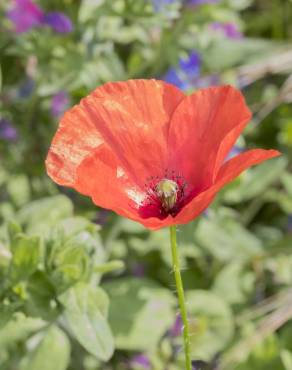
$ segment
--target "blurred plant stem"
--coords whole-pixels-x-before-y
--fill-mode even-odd
[[[188,320],[184,294],[184,290],[180,270],[180,265],[178,253],[177,248],[177,243],[176,226],[170,226],[170,239],[171,243],[172,259],[173,269],[175,277],[176,287],[181,315],[183,323],[183,336],[184,342],[185,362],[186,370],[192,370],[191,360],[190,355],[190,341]]]

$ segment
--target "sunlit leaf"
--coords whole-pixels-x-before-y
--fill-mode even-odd
[[[80,283],[70,289],[61,296],[60,299],[65,309],[64,315],[70,330],[79,343],[91,354],[104,361],[108,361],[111,357],[113,353],[114,347],[113,339],[110,328],[107,322],[108,299],[104,291],[100,288],[95,288],[85,284]]]

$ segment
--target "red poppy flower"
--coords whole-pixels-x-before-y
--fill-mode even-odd
[[[200,90],[189,96],[185,96],[179,89],[162,81],[152,80],[131,80],[126,82],[108,83],[98,88],[65,114],[54,138],[46,161],[47,171],[49,175],[56,183],[73,188],[85,195],[90,196],[95,204],[101,207],[114,210],[118,214],[139,222],[151,229],[158,229],[165,226],[188,223],[207,208],[219,190],[246,169],[265,160],[280,155],[276,150],[253,149],[240,154],[227,161],[225,159],[243,129],[250,119],[251,115],[240,92],[230,86],[213,87]]]

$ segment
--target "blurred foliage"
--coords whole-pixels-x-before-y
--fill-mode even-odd
[[[95,87],[105,82],[133,78],[164,78],[166,72],[194,50],[199,53],[202,63],[197,87],[207,84],[211,75],[222,83],[230,83],[242,89],[255,116],[238,144],[242,147],[272,147],[280,150],[284,155],[248,171],[221,192],[212,206],[197,220],[180,228],[178,233],[192,334],[192,355],[197,370],[292,370],[292,292],[292,186],[291,163],[292,141],[292,47],[292,2],[288,0],[226,0],[190,7],[187,1],[105,0],[41,0],[37,3],[46,11],[60,11],[65,13],[73,23],[73,32],[59,33],[48,27],[34,27],[27,32],[16,33],[6,14],[14,2],[6,1],[0,3],[0,157],[0,220],[0,370],[115,370],[132,369],[177,370],[183,367],[180,335],[173,330],[177,312],[167,230],[150,233],[139,225],[94,207],[89,200],[68,189],[58,188],[45,175],[44,161],[60,115],[65,108],[74,104]],[[233,24],[244,36],[239,38],[231,37],[211,28],[214,22]]]

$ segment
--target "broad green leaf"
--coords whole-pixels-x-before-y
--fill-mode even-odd
[[[54,236],[46,245],[46,267],[52,281],[59,293],[66,288],[75,283],[81,280],[87,279],[93,268],[100,264],[103,264],[105,260],[105,255],[99,234],[97,232],[95,225],[88,222],[86,224],[80,219],[71,218],[63,220],[58,224],[58,228],[54,234]]]
[[[65,309],[64,313],[69,329],[80,344],[90,353],[103,361],[108,361],[112,356],[114,349],[114,344],[111,331],[107,321],[108,298],[104,291],[100,288],[95,288],[84,283],[79,283],[64,293],[60,298],[60,300]]]
[[[225,38],[212,43],[210,47],[202,51],[204,62],[207,67],[212,71],[216,71],[238,65],[241,63],[250,63],[264,57],[271,56],[275,52],[281,50],[281,46],[268,40],[251,38],[246,38],[242,40],[234,40]]]
[[[284,184],[285,189],[290,196],[292,197],[292,174],[288,173],[284,173],[281,180],[282,180],[283,186]]]
[[[39,237],[30,237],[22,234],[18,234],[14,239],[11,245],[12,257],[10,267],[10,273],[11,279],[15,282],[24,279],[26,279],[36,271],[41,258],[41,243]]]
[[[104,2],[104,0],[83,0],[79,8],[78,18],[81,23],[85,23],[91,19],[95,20],[98,13],[99,9]]]
[[[246,300],[253,290],[255,282],[255,275],[251,272],[245,271],[243,262],[235,261],[228,264],[217,274],[215,282],[212,290],[219,296],[224,298],[224,300],[230,304],[243,304]]]
[[[21,223],[26,226],[26,230],[30,233],[40,235],[46,235],[51,233],[54,226],[57,225],[58,221],[66,217],[72,216],[73,212],[73,207],[72,203],[70,199],[63,195],[58,195],[49,197],[34,201],[28,204],[21,209],[18,214],[17,220]]]
[[[98,226],[92,223],[87,219],[79,216],[74,216],[76,217],[70,217],[62,219],[58,224],[58,228],[60,228],[63,232],[64,237],[70,237],[86,230],[87,231],[96,232]]]
[[[262,253],[262,243],[257,237],[246,229],[239,223],[229,217],[211,217],[202,219],[198,226],[196,233],[196,240],[216,258],[220,261],[228,261],[232,259],[238,259],[246,260]]]
[[[21,206],[29,201],[31,196],[30,191],[30,187],[28,177],[25,175],[23,175],[19,174],[21,175],[16,175],[9,178],[9,180],[7,184],[7,190],[12,200],[17,206]]]
[[[21,370],[66,370],[69,364],[70,356],[70,343],[65,333],[55,326],[52,326],[45,334],[42,340],[35,350],[30,355]]]
[[[3,305],[0,305],[0,330],[13,318],[13,314],[14,312],[13,307]]]
[[[253,0],[228,0],[228,4],[234,9],[238,10],[242,10],[246,8],[251,5],[252,1]]]
[[[228,344],[232,337],[234,330],[234,324],[232,312],[230,308],[222,298],[211,292],[198,290],[196,291],[188,291],[186,294],[187,305],[191,335],[191,348],[192,358],[202,359],[208,361],[212,359],[214,355],[223,349]]]
[[[1,268],[6,267],[8,266],[10,261],[12,257],[11,253],[1,242],[0,245],[0,266]]]
[[[284,366],[285,370],[292,370],[292,354],[289,350],[283,349],[285,350],[281,350],[280,354],[282,362]]]
[[[0,331],[0,348],[8,347],[14,344],[19,341],[25,340],[27,337],[43,328],[47,324],[42,320],[38,319],[34,319],[25,317],[25,315],[21,314],[15,314],[12,318]]]
[[[57,290],[60,292],[80,280],[84,279],[87,275],[89,267],[89,257],[84,247],[77,244],[77,245],[67,243],[61,246],[61,247],[51,260],[50,265],[48,269],[50,276],[50,278]]]
[[[140,351],[151,350],[156,348],[159,341],[173,323],[175,315],[173,310],[174,304],[174,297],[171,292],[161,287],[153,281],[146,279],[123,278],[118,281],[109,282],[104,285],[105,290],[109,293],[111,303],[109,313],[109,319],[115,338],[117,349],[123,349]]]
[[[29,279],[26,284],[26,289],[25,293],[26,297],[24,304],[25,311],[29,316],[42,318],[47,321],[53,321],[59,316],[60,312],[60,308],[58,305],[54,304],[55,302],[56,291],[53,286],[49,278],[48,274],[43,271],[36,271]]]

